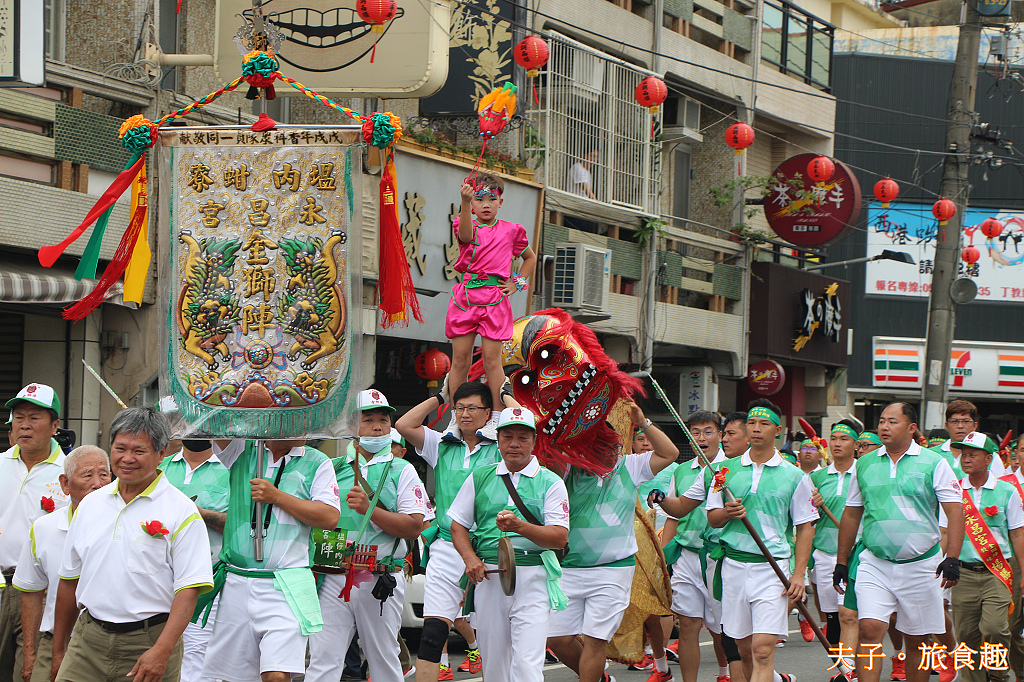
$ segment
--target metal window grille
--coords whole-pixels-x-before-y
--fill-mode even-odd
[[[640,81],[650,73],[603,54],[552,31],[549,36],[550,57],[542,77],[540,115],[542,138],[533,150],[545,154],[545,182],[550,187],[596,200],[653,214],[657,212],[657,184],[654,175],[659,150],[654,133],[656,118],[636,102],[634,92]],[[594,197],[586,195],[585,184],[589,185]]]
[[[762,59],[776,65],[782,73],[788,73],[800,78],[808,84],[830,92],[830,76],[835,27],[787,2],[777,4],[765,2],[762,17]]]

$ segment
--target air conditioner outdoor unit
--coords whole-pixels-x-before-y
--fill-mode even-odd
[[[610,263],[611,251],[584,244],[574,243],[557,243],[556,248],[551,305],[563,308],[605,313],[607,294],[610,284]]]

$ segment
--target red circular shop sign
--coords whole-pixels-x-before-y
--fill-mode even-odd
[[[772,395],[778,392],[785,385],[785,372],[783,367],[778,363],[772,360],[760,360],[749,367],[747,377],[748,384],[753,391],[760,395]]]
[[[786,160],[772,173],[768,187],[770,191],[765,199],[764,208],[768,223],[780,238],[797,246],[814,247],[825,246],[843,237],[858,220],[861,206],[861,192],[858,181],[850,169],[840,161],[835,159],[835,172],[829,180],[815,183],[808,175],[808,163],[819,156],[814,154],[801,154]]]

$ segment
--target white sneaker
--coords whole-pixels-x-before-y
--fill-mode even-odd
[[[454,409],[452,408],[450,420],[448,425],[442,434],[441,438],[444,440],[461,440],[461,432],[458,426],[456,415]]]
[[[487,423],[482,428],[478,430],[477,435],[480,437],[496,442],[497,438],[496,430],[500,414],[498,411],[492,411],[492,414]]]

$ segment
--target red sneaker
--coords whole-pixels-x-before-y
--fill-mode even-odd
[[[441,665],[439,670],[439,674],[438,681],[444,681],[455,680],[451,669],[449,666]]]
[[[815,638],[815,634],[813,629],[809,622],[810,621],[803,620],[799,622],[802,638],[807,642],[811,642]]]
[[[938,674],[939,682],[952,682],[958,676],[958,672],[955,667],[953,658],[951,655],[947,655],[944,661],[945,668],[937,670]]]
[[[731,682],[731,676],[729,675],[721,675],[716,677],[716,682]]]
[[[649,654],[645,654],[643,658],[639,663],[628,665],[628,670],[633,671],[642,671],[651,670],[653,667],[653,657]]]
[[[678,662],[678,653],[679,641],[677,640],[671,644],[665,647],[666,654],[668,661]]]
[[[673,674],[669,671],[664,673],[654,670],[646,681],[647,682],[667,682],[673,679]]]
[[[471,649],[467,651],[467,655],[464,661],[459,665],[457,669],[460,672],[473,673],[479,673],[482,669],[482,659],[478,649]]]
[[[892,664],[891,681],[906,681],[905,661],[900,659],[898,656],[891,657]]]

